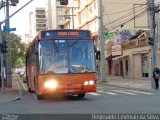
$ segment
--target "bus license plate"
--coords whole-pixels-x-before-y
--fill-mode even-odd
[[[72,89],[65,89],[64,92],[74,92],[74,90]]]

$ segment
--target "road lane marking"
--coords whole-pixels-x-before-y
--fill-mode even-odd
[[[152,93],[145,92],[141,91],[131,90],[126,90],[128,91],[138,93],[144,94],[153,95]]]
[[[31,94],[33,97],[33,98],[37,100],[36,94],[35,93],[31,93]]]
[[[111,90],[115,92],[122,93],[132,95],[139,95],[134,93],[128,92],[127,92],[119,90]]]
[[[97,96],[101,95],[96,93],[92,92],[90,93],[86,93],[88,94],[96,96]]]
[[[105,87],[99,87],[101,86],[97,87],[97,89],[105,89]]]
[[[108,94],[111,95],[118,95],[116,93],[110,92],[98,91],[97,92]]]

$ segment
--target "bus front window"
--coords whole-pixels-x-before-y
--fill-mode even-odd
[[[69,72],[72,73],[80,73],[91,72],[95,72],[95,63],[94,54],[93,41],[89,40],[80,40],[78,41],[72,40],[70,41],[69,42]]]
[[[92,72],[96,72],[95,65],[94,52],[93,41],[89,40],[47,40],[45,41],[40,41],[40,60],[40,72],[41,74],[56,73],[79,73]]]
[[[44,74],[45,73],[67,73],[68,71],[68,61],[67,50],[67,46],[66,42],[61,40],[62,41],[58,40],[53,41],[49,40],[51,41],[42,41],[41,44],[42,48],[41,46],[42,56],[41,54],[42,58],[42,67],[40,71],[40,72]]]

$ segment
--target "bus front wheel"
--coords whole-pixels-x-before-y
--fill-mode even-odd
[[[78,94],[78,97],[83,98],[85,97],[85,94]]]
[[[40,95],[36,94],[36,96],[38,100],[42,100],[43,99],[43,95]]]
[[[30,87],[29,89],[28,87],[28,90],[31,94],[33,92]]]

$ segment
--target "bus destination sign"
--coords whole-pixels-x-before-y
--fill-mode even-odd
[[[51,30],[47,31],[42,31],[41,38],[47,38],[48,39],[53,38],[57,39],[55,38],[87,38],[85,39],[90,38],[91,38],[90,32],[88,31],[89,32],[83,31],[74,30],[76,31],[67,30],[65,31],[66,30],[58,31],[54,30]]]

